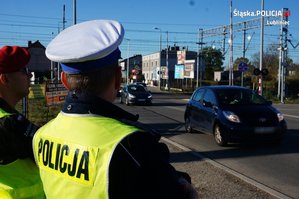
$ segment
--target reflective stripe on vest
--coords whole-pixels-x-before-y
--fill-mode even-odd
[[[48,199],[65,198],[95,198],[108,199],[109,171],[109,166],[112,155],[118,143],[128,135],[138,130],[136,127],[126,125],[116,120],[109,118],[90,115],[84,116],[80,115],[71,115],[60,113],[56,118],[38,130],[34,137],[33,143],[35,159],[40,168],[40,171],[45,193]]]
[[[6,116],[12,115],[12,113],[8,113],[2,109],[0,107],[0,118],[2,118]]]
[[[0,165],[0,199],[7,199],[26,198],[31,199],[40,198],[44,198],[42,183],[41,182],[38,169],[32,160],[26,159],[19,159],[11,163],[4,165]],[[0,108],[0,118],[11,115],[13,114],[6,112]]]

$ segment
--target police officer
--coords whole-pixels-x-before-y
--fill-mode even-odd
[[[121,82],[121,69],[118,64],[120,57],[120,51],[118,47],[124,38],[124,30],[121,24],[112,20],[92,20],[75,25],[66,29],[50,42],[46,49],[46,54],[49,59],[61,63],[62,71],[61,79],[63,83],[69,90],[62,112],[53,120],[38,130],[34,137],[34,148],[35,158],[39,168],[47,199],[64,198],[90,198],[113,199],[126,198],[131,199],[156,198],[197,198],[197,194],[190,183],[190,178],[187,174],[176,171],[169,163],[169,152],[167,146],[158,142],[160,137],[149,131],[145,131],[137,121],[138,117],[127,112],[113,104]]]
[[[42,186],[37,168],[34,162],[32,147],[32,138],[37,129],[35,125],[30,122],[13,107],[24,97],[28,95],[31,75],[25,66],[26,66],[30,59],[30,54],[27,49],[16,46],[5,46],[0,49],[0,199],[21,198],[44,198]]]

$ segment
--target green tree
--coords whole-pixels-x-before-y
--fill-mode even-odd
[[[269,73],[264,79],[266,81],[277,81],[279,64],[279,51],[277,50],[278,46],[274,44],[271,44],[266,50],[263,55],[263,68],[264,68],[268,69]],[[260,54],[259,52],[255,54],[254,53],[252,63],[257,68],[259,68],[260,63]],[[293,59],[287,58],[287,62],[286,60],[287,65],[292,65],[293,61],[291,60]]]
[[[264,76],[263,79],[267,85],[269,91],[271,89],[273,96],[277,90],[278,75],[279,61],[279,51],[277,50],[278,46],[279,45],[272,44],[268,46],[263,55],[263,65],[262,63],[263,68],[267,69],[269,73],[267,74],[269,75]],[[256,53],[252,56],[252,64],[257,68],[259,68],[260,63],[260,52]],[[293,61],[289,58],[288,57],[286,61],[287,65],[292,65]],[[256,86],[257,82],[258,78],[253,79]]]
[[[222,68],[224,57],[221,51],[222,50],[211,48],[213,47],[205,47],[204,49],[203,47],[202,55],[205,67],[205,79],[208,80],[213,80],[214,75],[214,71],[223,71],[223,66]]]

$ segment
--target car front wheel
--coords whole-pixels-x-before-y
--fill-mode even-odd
[[[185,122],[185,129],[187,133],[192,133],[193,131],[191,124],[191,121],[189,117],[186,117]]]
[[[226,146],[228,142],[227,140],[224,132],[222,132],[220,127],[217,123],[214,128],[214,138],[217,144],[221,146]]]

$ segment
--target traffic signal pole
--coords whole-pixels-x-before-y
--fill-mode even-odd
[[[261,25],[260,40],[260,61],[259,70],[262,71],[263,67],[263,53],[264,37],[264,17],[265,16],[261,15],[261,23],[260,27]],[[263,94],[263,76],[261,75],[259,75],[258,90],[258,94],[262,96]],[[261,9],[263,12],[264,8],[264,0],[262,0],[261,3]]]

